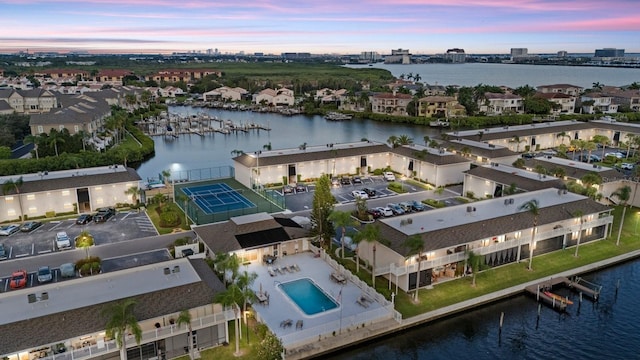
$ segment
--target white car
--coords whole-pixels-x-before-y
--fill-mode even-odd
[[[393,211],[388,207],[376,207],[375,209],[379,211],[383,214],[384,217],[390,217],[394,215]]]
[[[620,166],[621,169],[628,170],[633,170],[634,165],[631,163],[621,163]]]
[[[604,155],[606,156],[612,156],[618,158],[616,159],[620,159],[624,158],[624,155],[622,153],[618,152],[609,152]]]
[[[393,172],[384,172],[383,176],[385,180],[390,181],[394,181],[396,180],[395,176]]]
[[[60,249],[71,248],[71,240],[67,233],[63,231],[56,233],[56,246],[60,251]]]
[[[11,225],[5,225],[1,227],[0,228],[0,235],[3,236],[8,236],[20,230],[20,226],[13,224],[9,224]]]
[[[361,190],[355,190],[351,192],[352,196],[357,199],[368,199],[369,197],[367,193]]]

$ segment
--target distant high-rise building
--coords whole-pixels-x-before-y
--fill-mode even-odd
[[[406,64],[410,64],[411,62],[411,55],[407,49],[398,49],[396,50],[392,50],[392,52],[390,56],[389,55],[384,57],[384,61],[385,63]]]
[[[528,56],[528,49],[526,48],[511,48],[510,50],[511,56],[512,58],[517,57],[524,57]]]
[[[557,53],[557,57],[560,58],[566,58],[568,56],[568,52],[566,51],[558,51]]]
[[[445,60],[450,62],[453,63],[464,63],[466,60],[466,55],[464,49],[456,48],[452,48],[454,49],[448,49],[446,53],[443,56]]]
[[[380,60],[381,57],[380,57],[379,53],[370,51],[365,51],[367,52],[361,52],[359,58],[359,60],[367,61],[371,62],[375,62],[379,60]]]
[[[206,52],[207,55],[212,55],[213,51],[212,49],[207,49]]]
[[[608,48],[605,48],[601,49],[597,49],[596,48],[594,57],[623,57],[626,55],[624,54],[625,50],[624,49]]]

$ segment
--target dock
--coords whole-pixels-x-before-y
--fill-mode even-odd
[[[570,289],[575,292],[585,295],[593,301],[597,301],[601,288],[601,286],[587,282],[579,277],[576,277],[572,280],[566,277],[557,277],[524,287],[525,291],[536,298],[536,300],[545,304],[556,310],[563,312],[566,311],[567,306],[573,303],[567,299],[565,300],[550,296],[544,293],[546,291],[552,291],[556,288],[563,287]]]
[[[226,135],[234,133],[248,133],[251,131],[270,131],[271,127],[249,121],[245,122],[236,123],[231,120],[224,120],[204,114],[186,116],[164,113],[157,117],[151,117],[137,122],[138,128],[147,135],[152,136],[168,136],[177,137],[182,134],[196,134],[200,136],[217,133]]]

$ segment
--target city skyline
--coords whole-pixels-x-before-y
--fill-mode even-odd
[[[188,0],[181,2],[162,0],[52,0],[0,0],[4,15],[0,28],[0,52],[86,51],[93,53],[169,53],[218,49],[220,53],[266,53],[297,52],[349,54],[371,51],[387,54],[393,49],[409,49],[412,54],[444,53],[448,48],[463,48],[468,53],[508,53],[511,47],[528,48],[529,53],[553,53],[562,50],[577,53],[593,53],[596,48],[624,48],[629,53],[640,52],[636,37],[640,29],[640,8],[634,0],[584,1],[523,0],[519,1],[489,0],[399,0],[390,2],[381,0],[340,2],[332,0],[321,2],[302,3],[298,1],[252,1],[240,3],[216,3],[204,0]]]

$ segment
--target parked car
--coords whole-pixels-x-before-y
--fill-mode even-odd
[[[383,175],[384,179],[388,181],[394,181],[396,180],[395,176],[393,172],[384,172]]]
[[[13,272],[9,280],[9,284],[11,289],[18,289],[26,287],[27,281],[27,274],[26,270],[18,270]]]
[[[289,185],[284,185],[282,189],[283,194],[289,194],[293,193],[293,187]]]
[[[51,282],[53,278],[52,273],[52,272],[49,266],[41,266],[38,270],[37,275],[37,279],[39,283],[42,283]]]
[[[331,180],[332,187],[333,186],[338,186],[340,185],[340,181],[337,177],[333,177]]]
[[[20,226],[19,226],[15,224],[11,224],[9,225],[5,225],[1,227],[0,228],[0,235],[4,236],[8,236],[20,230]]]
[[[369,197],[373,197],[376,196],[377,193],[375,189],[367,188],[363,188],[362,191],[364,191]]]
[[[361,190],[355,190],[351,192],[352,196],[357,199],[368,199],[368,194],[365,192]]]
[[[61,231],[56,234],[55,242],[56,240],[56,245],[57,249],[61,250],[64,249],[71,248],[71,240],[67,233],[65,231]]]
[[[556,151],[552,149],[546,149],[541,152],[544,155],[550,156],[554,156],[557,155],[557,151]]]
[[[0,260],[4,260],[7,259],[9,255],[8,254],[4,245],[5,244],[0,243]]]
[[[403,209],[405,213],[409,213],[413,211],[413,207],[412,207],[411,203],[407,202],[400,202],[398,205]]]
[[[307,190],[306,186],[305,186],[302,184],[297,184],[295,188],[296,192],[297,193],[302,192],[306,192]]]
[[[115,215],[117,213],[116,212],[115,208],[111,207],[107,207],[105,208],[101,208],[97,210],[97,212],[93,217],[94,222],[105,222]]]
[[[378,208],[371,208],[367,210],[367,211],[368,214],[373,215],[371,216],[375,219],[385,216],[384,215]]]
[[[41,226],[42,226],[42,222],[36,221],[30,221],[23,223],[21,227],[20,226],[20,231],[25,232],[30,232],[36,229]]]
[[[394,215],[394,214],[391,208],[387,207],[377,207],[373,209],[375,209],[379,211],[383,214],[384,217],[390,217]]]
[[[60,276],[63,278],[75,277],[75,265],[72,263],[66,263],[61,265],[60,264],[59,270],[60,268]]]
[[[359,176],[354,176],[352,180],[353,184],[361,184],[362,182],[361,177]]]
[[[84,225],[90,223],[93,219],[93,215],[91,214],[81,214],[76,220],[76,224],[80,225]]]
[[[535,153],[534,153],[528,152],[530,153],[524,153],[522,154],[522,158],[529,159],[535,158]]]
[[[397,204],[393,203],[389,203],[388,205],[387,203],[387,207],[391,209],[394,215],[401,215],[405,214],[405,211]]]
[[[609,157],[614,157],[618,159],[621,159],[625,157],[621,152],[609,152],[604,154],[606,155],[604,156]]]
[[[348,177],[342,177],[340,180],[341,185],[351,185],[351,179]]]
[[[413,211],[423,211],[426,209],[425,205],[421,202],[415,201],[417,200],[413,200],[408,202],[412,205],[411,206]]]
[[[621,169],[628,170],[633,170],[634,165],[631,163],[621,163],[620,166]]]

